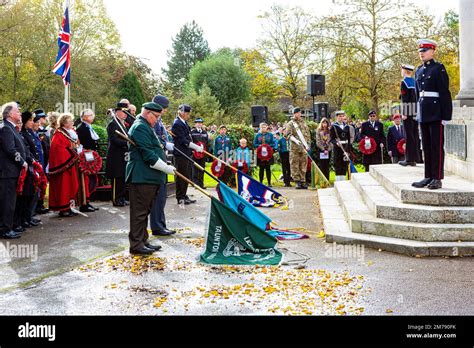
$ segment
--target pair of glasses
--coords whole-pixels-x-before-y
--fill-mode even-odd
[[[150,112],[157,120],[161,115],[160,114],[158,115],[154,114],[156,113],[151,111]]]

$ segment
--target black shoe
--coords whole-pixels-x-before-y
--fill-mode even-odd
[[[118,203],[113,203],[113,206],[118,207],[122,207],[126,206],[125,202],[116,202]]]
[[[67,211],[62,211],[59,213],[59,217],[73,217],[78,215],[79,214],[72,211],[73,210],[69,210]]]
[[[406,161],[402,161],[398,162],[399,165],[404,166],[416,166],[416,162],[408,162],[405,160]]]
[[[42,222],[41,219],[38,219],[33,217],[31,220],[33,222],[38,224]],[[31,224],[30,220],[29,223]]]
[[[196,200],[194,200],[187,198],[188,199],[184,199],[184,204],[187,205],[191,204],[196,203]]]
[[[95,209],[94,208],[87,205],[84,205],[80,207],[80,212],[95,212]]]
[[[303,189],[308,189],[309,186],[308,185],[306,182],[302,182],[302,185]]]
[[[26,231],[26,227],[25,229],[23,226],[19,226],[15,228],[14,227],[13,232],[17,233],[21,233],[20,234],[25,231]]]
[[[297,182],[296,185],[296,187],[295,187],[297,190],[304,189],[300,182]]]
[[[137,255],[151,255],[153,254],[153,250],[150,249],[144,246],[144,247],[134,250],[131,249],[129,250],[130,254]]]
[[[125,206],[129,206],[130,204],[130,202],[126,200],[123,200],[123,204],[124,202]]]
[[[95,210],[96,211],[100,210],[99,209],[99,208],[93,206],[89,203],[88,202],[87,206]]]
[[[41,215],[44,214],[48,213],[49,211],[49,209],[42,207],[36,209],[36,213]]]
[[[427,186],[428,189],[433,190],[442,188],[442,184],[441,180],[433,179]]]
[[[291,184],[287,183],[289,184],[285,184],[284,187],[292,187]]]
[[[21,233],[18,233],[12,230],[5,232],[1,234],[0,233],[0,238],[5,239],[17,239],[21,237]]]
[[[33,226],[34,225],[32,225],[28,222],[23,222],[21,225],[22,227],[26,229],[27,228],[29,228]]]
[[[154,251],[159,251],[162,247],[163,246],[157,245],[153,245],[149,243],[145,244],[145,247]]]
[[[174,231],[164,228],[166,229],[160,230],[154,230],[152,231],[152,235],[157,236],[167,236],[172,235],[176,233],[176,231]]]
[[[35,221],[37,219],[33,219],[27,222],[30,226],[31,227],[35,227],[40,225],[40,223]]]
[[[426,178],[422,180],[421,181],[412,183],[412,186],[418,188],[422,188],[428,185],[433,180],[430,178]]]

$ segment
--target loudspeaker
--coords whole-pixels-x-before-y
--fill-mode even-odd
[[[254,105],[256,106],[251,106],[252,124],[253,127],[259,127],[260,123],[264,122],[268,123],[268,107],[266,106]]]
[[[319,102],[314,104],[314,121],[319,123],[323,117],[328,118],[329,111],[329,103],[323,102]]]
[[[310,74],[312,75],[307,75],[307,94],[313,96],[324,95],[325,93],[325,77],[324,75],[320,75]]]

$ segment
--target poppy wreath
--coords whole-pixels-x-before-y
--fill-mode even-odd
[[[217,177],[221,177],[224,173],[225,169],[225,165],[219,161],[215,159],[211,166],[211,170],[213,175]]]
[[[246,161],[242,161],[242,165],[239,169],[239,160],[238,162],[237,160],[233,162],[232,165],[235,168],[237,168],[243,172],[247,174],[248,172],[248,165]],[[236,172],[233,168],[233,172],[235,173]]]
[[[43,168],[40,163],[35,161],[33,163],[34,177],[33,182],[35,187],[40,193],[40,199],[44,199],[46,192],[48,181],[43,169]]]
[[[359,144],[359,150],[365,155],[369,155],[373,154],[377,149],[377,146],[374,139],[370,137],[366,137],[360,141]],[[366,145],[366,141],[370,141],[370,147],[367,148]]]
[[[200,153],[195,150],[193,150],[193,154],[194,158],[199,159],[203,159],[205,157],[205,153],[204,152]],[[203,142],[197,142],[196,145],[198,146],[202,146],[205,152],[206,150],[207,152],[206,146]]]
[[[270,161],[273,155],[273,148],[267,144],[261,144],[257,149],[257,158],[261,161],[263,162]]]
[[[16,192],[19,195],[21,195],[23,191],[24,185],[25,180],[27,175],[27,169],[24,167],[22,167],[19,178],[18,177]]]
[[[83,151],[79,156],[79,167],[82,172],[87,175],[96,174],[101,170],[102,166],[102,159],[99,154],[95,151],[90,151],[95,159],[92,161],[87,161],[85,157],[85,152],[87,151]]]
[[[406,141],[405,139],[401,139],[397,144],[397,148],[398,152],[402,155],[405,155],[406,149]]]

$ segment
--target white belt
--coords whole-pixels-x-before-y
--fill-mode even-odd
[[[346,140],[342,141],[339,142],[342,144],[346,144],[349,142]]]
[[[438,97],[440,96],[438,92],[421,91],[420,93],[420,97]]]

